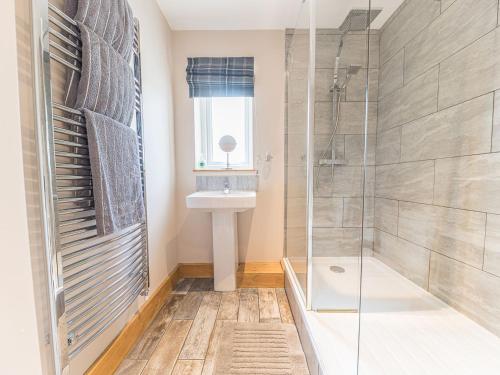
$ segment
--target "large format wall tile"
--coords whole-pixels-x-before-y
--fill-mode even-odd
[[[441,0],[441,11],[443,12],[457,0]]]
[[[438,79],[438,68],[436,67],[427,72],[408,83],[402,88],[397,90],[379,101],[378,127],[377,131],[382,131],[404,123],[409,122],[437,111]]]
[[[337,134],[365,134],[365,102],[341,102],[340,108],[341,114]],[[315,102],[315,134],[331,134],[334,128],[333,110],[333,106],[332,102]],[[368,134],[375,134],[377,126],[377,102],[370,102],[368,106]]]
[[[316,69],[315,74],[315,101],[318,102],[324,101],[332,103],[333,99],[333,94],[332,90],[334,79],[334,69]],[[339,78],[340,82],[344,81],[346,73],[346,69],[339,69]]]
[[[401,147],[401,127],[397,127],[377,134],[376,153],[376,164],[378,165],[383,164],[400,163]]]
[[[331,198],[315,198],[313,208],[314,206],[313,227],[342,227],[343,215],[343,199],[330,197]]]
[[[422,246],[481,269],[483,264],[484,241],[485,237],[484,230],[486,223],[486,214],[477,212],[452,209],[428,205],[399,202],[399,215],[398,236]]]
[[[341,36],[340,34],[326,34],[324,35],[317,35],[316,38],[316,69],[333,68],[335,67],[335,57],[337,53],[339,47]]]
[[[287,166],[286,169],[287,176],[286,187],[287,193],[287,197],[305,197],[307,192],[307,187],[306,183],[307,179],[306,167],[297,167]]]
[[[288,74],[286,96],[287,103],[291,104],[295,104],[300,103],[307,105],[308,93],[308,69],[294,69],[287,72]]]
[[[376,167],[376,196],[379,197],[424,203],[432,203],[433,197],[434,173],[434,161],[425,161],[421,162],[415,162],[389,165],[379,166]]]
[[[375,195],[375,187],[376,167],[374,166],[366,166],[365,169],[365,174],[366,174],[365,178],[364,195],[367,197],[374,197]]]
[[[307,106],[304,102],[304,104],[286,104],[286,122],[287,120],[286,133],[289,134],[307,134],[307,120],[308,122],[307,113]]]
[[[364,102],[366,95],[366,70],[362,69],[356,74],[352,76],[346,90],[346,101],[359,101]],[[369,101],[378,101],[378,95],[379,70],[370,68],[368,74],[369,79],[368,83],[369,95]]]
[[[307,198],[303,197],[298,198],[287,198],[287,220],[286,224],[287,228],[302,227],[306,226],[306,199]]]
[[[498,215],[488,214],[487,220],[486,239],[485,245],[484,268],[485,271],[492,273],[500,277],[500,216]]]
[[[394,236],[376,229],[374,241],[374,256],[376,257],[401,274],[418,285],[425,289],[428,287],[428,275],[430,251],[426,249]]]
[[[497,28],[461,51],[442,62],[440,67],[439,84],[439,107],[444,108],[487,93],[500,88],[500,41],[500,29]]]
[[[491,141],[493,110],[493,94],[489,94],[414,121],[403,126],[401,140],[401,161],[423,160],[483,153],[489,152],[491,147]]]
[[[402,49],[384,64],[380,67],[379,99],[383,97],[399,88],[403,87],[404,67],[404,49]]]
[[[500,91],[496,91],[495,94],[494,116],[493,123],[493,127],[492,152],[496,152],[500,151]]]
[[[491,213],[500,213],[500,154],[489,154],[485,155],[469,156],[464,157],[436,160],[435,193],[434,203],[443,206],[473,210]]]
[[[496,215],[488,214],[488,223],[486,227],[486,237],[484,259],[484,270],[492,273],[500,277],[500,216]]]
[[[319,197],[333,197],[333,182],[334,178],[332,172],[331,166],[324,166],[320,168],[315,166],[314,170],[314,174],[313,178],[314,186],[314,198],[316,199]]]
[[[313,228],[313,256],[359,256],[361,249],[361,229],[357,228]]]
[[[364,165],[365,135],[345,135],[345,160],[348,165]],[[367,165],[375,165],[376,134],[371,134],[367,136],[367,144],[366,151],[367,157],[366,161]]]
[[[431,261],[429,287],[431,292],[453,307],[464,313],[496,334],[500,336],[500,278],[436,253],[432,253]]]
[[[324,134],[328,135],[332,133],[334,125],[333,124],[333,104],[330,102],[315,102],[315,134]]]
[[[410,80],[437,64],[495,28],[497,23],[498,0],[457,0],[431,24],[407,44],[405,59],[405,80]]]
[[[363,179],[362,171],[362,167],[339,166],[335,166],[334,171],[333,188],[332,195],[338,197],[362,197],[362,177]],[[328,167],[323,169],[329,169]]]
[[[338,130],[338,134],[365,134],[365,102],[342,102],[340,108],[341,114],[339,126]],[[368,105],[368,134],[375,134],[377,126],[377,102],[370,102]]]
[[[304,227],[286,228],[286,256],[290,258],[299,257],[305,257],[307,253],[307,239],[306,241],[307,233],[307,229],[305,225]]]
[[[287,36],[288,41],[287,66],[288,70],[294,69],[298,69],[307,70],[309,63],[309,33],[304,33],[300,34],[296,33],[293,35]]]
[[[287,164],[290,166],[305,166],[305,161],[307,142],[306,134],[289,134],[287,137],[287,147],[288,153]]]
[[[375,200],[375,210],[374,227],[382,231],[397,235],[398,229],[398,202],[399,201],[376,197]]]
[[[364,223],[365,227],[373,227],[374,209],[374,200],[371,198],[366,198],[364,201],[364,207],[362,204],[364,199],[360,198],[345,198],[344,201],[343,227],[361,227],[362,218],[364,215]]]
[[[440,13],[440,5],[438,1],[434,0],[410,0],[405,2],[390,21],[383,28],[380,38],[380,61],[382,65],[390,58],[396,54],[400,49],[412,39],[436,18]]]

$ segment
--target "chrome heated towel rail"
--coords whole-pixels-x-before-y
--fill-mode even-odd
[[[97,236],[91,173],[87,142],[85,119],[80,111],[64,105],[65,81],[69,72],[81,70],[81,44],[76,23],[55,5],[49,3],[45,0],[34,0],[33,14],[35,39],[34,52],[37,100],[38,146],[40,164],[45,246],[47,253],[52,303],[54,350],[60,373],[64,372],[69,360],[85,348],[103,332],[129,307],[140,294],[147,294],[149,286],[147,231],[147,223],[139,223],[114,234],[101,237]],[[138,134],[143,190],[145,196],[145,176],[141,71],[139,25],[136,19],[133,47],[133,67],[136,86],[135,114],[133,125]]]

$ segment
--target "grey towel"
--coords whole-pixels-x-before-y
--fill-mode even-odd
[[[110,46],[96,34],[84,25],[80,24],[82,47],[82,62],[81,75],[78,86],[78,92],[75,107],[83,110],[85,108],[109,117],[125,125],[129,126],[133,117],[135,101],[135,87],[133,71],[127,62]]]
[[[83,24],[102,38],[124,57],[127,62],[131,60],[134,32],[134,26],[133,13],[127,0],[66,0],[65,5],[65,12],[76,21]]]
[[[117,122],[110,118],[88,110],[84,110],[86,122],[92,175],[97,228],[98,234],[105,235],[130,226],[145,221],[145,213],[143,197],[140,164],[137,135],[134,130]]]

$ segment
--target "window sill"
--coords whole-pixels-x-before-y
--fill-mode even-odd
[[[213,175],[211,176],[221,175],[225,176],[230,175],[258,175],[258,170],[254,169],[243,168],[225,169],[195,168],[192,172],[198,175]]]

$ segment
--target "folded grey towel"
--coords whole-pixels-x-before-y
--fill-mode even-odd
[[[81,32],[82,48],[82,62],[81,75],[78,86],[78,92],[75,107],[83,110],[85,108],[109,117],[129,127],[133,116],[135,103],[135,87],[133,71],[127,62],[111,47],[102,39],[83,24],[79,24]]]
[[[65,0],[65,12],[76,21],[83,24],[111,45],[117,52],[121,54],[126,61],[130,61],[133,46],[134,26],[133,13],[127,0]]]
[[[85,109],[84,113],[86,122],[93,186],[97,228],[98,235],[105,235],[130,226],[145,221],[145,215],[137,134],[134,130],[117,122],[110,118]]]

